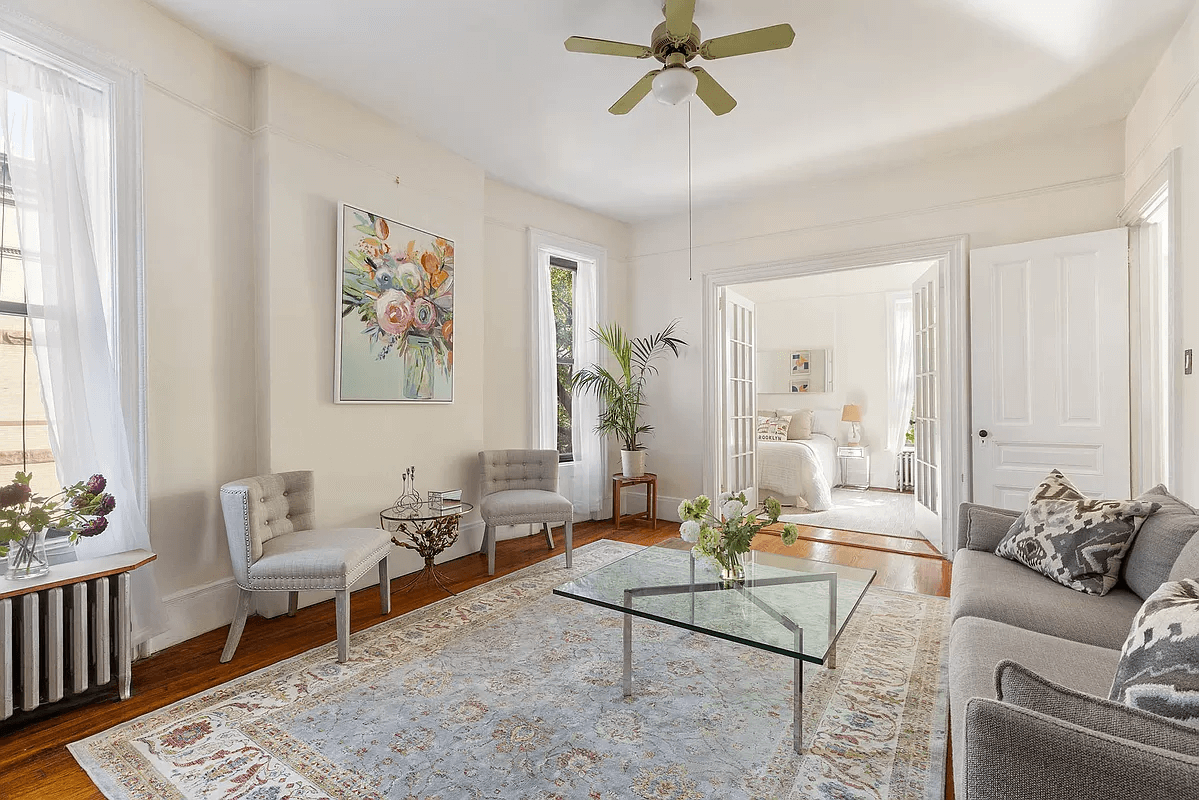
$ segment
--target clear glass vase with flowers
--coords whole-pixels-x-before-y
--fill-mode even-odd
[[[782,510],[778,499],[768,498],[761,508],[748,509],[745,493],[734,495],[722,492],[715,510],[710,499],[702,495],[692,500],[684,500],[677,509],[681,520],[680,534],[683,540],[693,544],[692,552],[697,558],[706,559],[720,570],[722,580],[732,582],[744,580],[744,555],[749,552],[753,538],[764,528],[778,523]],[[781,535],[784,545],[791,546],[798,540],[798,527],[792,523],[785,523]]]
[[[50,529],[66,531],[73,544],[83,537],[98,536],[108,527],[108,516],[116,507],[115,497],[105,491],[107,483],[103,475],[94,475],[87,481],[74,484],[49,497],[34,494],[30,485],[32,474],[18,471],[12,482],[0,488],[0,553],[7,558],[7,577],[11,580],[31,579],[47,574],[49,570],[45,549],[45,536]]]

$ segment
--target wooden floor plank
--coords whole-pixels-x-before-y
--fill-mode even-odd
[[[333,605],[331,601],[301,609],[294,618],[250,618],[235,658],[228,664],[218,663],[228,627],[205,633],[133,665],[133,697],[124,701],[103,700],[0,734],[0,798],[48,798],[101,800],[102,796],[66,749],[66,744],[336,639]],[[817,541],[802,541],[788,548],[777,537],[763,536],[755,540],[756,549],[877,570],[875,586],[948,597],[950,570],[949,561],[855,546],[861,534],[826,533]],[[351,627],[355,632],[443,598],[445,593],[424,584],[402,593],[405,575],[393,579],[391,615],[382,616],[375,587],[356,592],[351,598]],[[608,521],[575,525],[574,538],[577,547],[604,538],[646,545],[677,535],[677,526],[666,522],[654,530],[645,522],[624,523],[617,532]],[[506,574],[563,552],[560,540],[555,551],[548,551],[542,535],[498,542],[496,556],[496,576]],[[485,555],[471,555],[438,565],[456,593],[488,581]]]

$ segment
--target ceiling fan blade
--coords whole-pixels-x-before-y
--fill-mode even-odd
[[[653,80],[659,70],[649,72],[642,78],[614,104],[610,107],[609,112],[615,115],[623,115],[628,113],[651,91]]]
[[[695,74],[698,80],[696,94],[714,114],[718,116],[726,114],[736,108],[737,102],[707,71],[700,67],[695,67],[690,70]]]
[[[768,27],[715,38],[702,43],[699,53],[702,57],[709,60],[753,53],[788,48],[796,36],[791,25],[785,23]]]
[[[684,41],[691,36],[692,32],[695,7],[695,0],[666,0],[665,6],[666,30],[673,41]]]
[[[652,54],[652,50],[647,46],[585,37],[573,36],[564,41],[567,51],[636,58],[646,58]]]

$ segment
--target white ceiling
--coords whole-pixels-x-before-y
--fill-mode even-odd
[[[1126,114],[1194,0],[697,0],[696,20],[705,38],[788,21],[798,33],[791,49],[709,62],[704,65],[740,102],[734,112],[717,119],[697,103],[693,117],[695,203],[702,205],[731,202],[795,180],[972,147],[1007,137],[1025,137],[1119,120]],[[645,43],[661,18],[661,0],[151,0],[159,7],[252,63],[274,63],[342,93],[481,165],[491,177],[630,222],[685,209],[687,108],[667,108],[648,98],[627,117],[614,117],[605,110],[653,65],[646,61],[567,53],[561,43],[571,34]]]
[[[923,261],[820,273],[735,285],[729,288],[759,305],[804,302],[823,297],[840,297],[910,290],[915,282],[937,262]]]

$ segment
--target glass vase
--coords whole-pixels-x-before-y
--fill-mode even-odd
[[[433,385],[435,358],[432,342],[427,336],[409,336],[404,353],[404,399],[427,400],[433,398]]]
[[[12,580],[26,580],[43,576],[50,572],[45,543],[47,529],[41,529],[9,543],[7,559],[7,579]]]
[[[734,553],[727,553],[724,561],[722,561],[721,579],[726,583],[732,583],[744,580],[745,573],[745,569],[743,561],[746,555],[746,552],[736,552]]]

